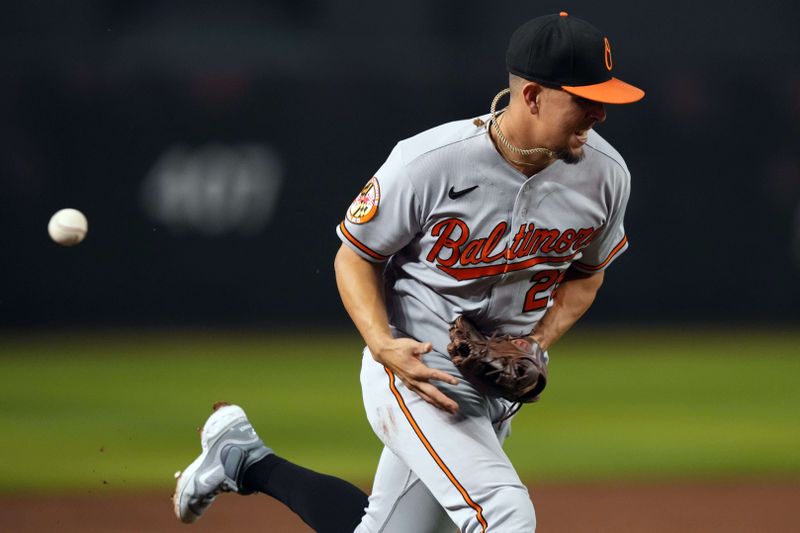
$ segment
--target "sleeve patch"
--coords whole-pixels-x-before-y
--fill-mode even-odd
[[[352,203],[348,209],[346,215],[347,220],[354,224],[363,224],[370,221],[377,213],[380,201],[380,186],[377,177],[373,177],[367,183]]]

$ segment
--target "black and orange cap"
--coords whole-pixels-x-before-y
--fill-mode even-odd
[[[506,64],[509,72],[525,79],[552,86],[557,86],[570,93],[590,100],[612,104],[623,104],[636,102],[644,97],[644,91],[612,76],[613,59],[609,40],[596,28],[586,21],[570,16],[565,12],[529,20],[515,31],[511,38],[506,56]]]

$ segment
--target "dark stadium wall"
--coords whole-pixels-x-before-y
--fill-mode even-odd
[[[609,32],[616,73],[648,91],[640,105],[608,108],[608,120],[596,129],[623,153],[634,180],[626,223],[631,247],[612,267],[588,321],[796,321],[800,316],[800,72],[792,23],[800,14],[794,2],[774,2],[769,10],[717,1],[703,4],[649,6],[646,14],[631,0],[610,7],[592,2],[502,2],[492,11],[482,2],[404,2],[400,6],[325,1],[235,2],[95,3],[90,1],[27,3],[12,8],[0,52],[5,81],[0,86],[1,237],[0,328],[58,325],[247,325],[347,321],[336,294],[332,265],[338,242],[334,229],[354,196],[380,165],[396,141],[440,123],[487,113],[492,96],[505,84],[504,55],[509,31],[526,18],[563,8]],[[50,214],[63,207],[79,208],[89,217],[89,236],[83,244],[66,250],[48,240],[46,228]]]

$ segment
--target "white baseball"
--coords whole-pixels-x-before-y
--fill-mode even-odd
[[[81,242],[86,236],[88,229],[88,223],[87,219],[83,213],[75,209],[69,208],[58,210],[51,218],[48,225],[48,232],[53,241],[63,246],[73,246]]]

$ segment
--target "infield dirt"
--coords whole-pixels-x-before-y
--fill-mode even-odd
[[[800,482],[788,483],[719,483],[652,485],[532,485],[531,489],[538,516],[538,533],[737,533],[754,532],[787,533],[798,531],[797,504],[800,500]],[[119,533],[126,532],[253,532],[306,533],[312,531],[282,505],[269,497],[258,495],[247,497],[223,495],[199,522],[190,526],[179,523],[172,513],[170,493],[133,494],[103,493],[56,496],[6,496],[0,500],[0,530],[19,533],[50,531]]]

